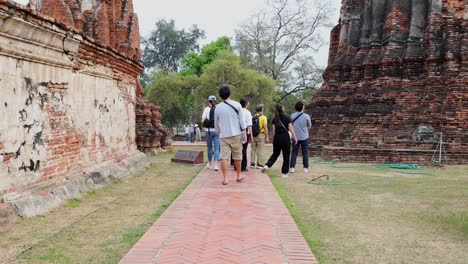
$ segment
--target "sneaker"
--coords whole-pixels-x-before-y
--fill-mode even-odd
[[[268,168],[268,167],[266,164],[265,166],[261,168],[261,171],[264,173]],[[258,166],[257,167],[258,169]]]
[[[218,165],[215,165],[214,168],[215,171],[219,171],[219,169]]]
[[[206,166],[206,168],[212,170],[213,168],[213,166],[208,163]]]
[[[256,168],[259,169],[263,169],[264,167],[268,167],[260,164],[257,164]]]
[[[253,169],[257,168],[256,167],[254,163],[253,163],[249,166]]]
[[[304,168],[304,173],[308,173],[309,169],[308,171],[308,168]]]
[[[290,168],[290,172],[292,173],[295,173],[295,168]]]
[[[282,174],[282,176],[280,177],[284,178],[288,178],[288,174]]]

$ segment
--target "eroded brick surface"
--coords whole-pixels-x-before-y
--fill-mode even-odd
[[[71,175],[80,175],[104,164],[117,164],[138,154],[138,150],[149,151],[164,144],[167,131],[161,124],[161,117],[158,107],[142,99],[143,91],[138,78],[143,69],[139,39],[138,24],[131,0],[99,1],[39,0],[31,1],[29,6],[23,6],[10,1],[0,0],[0,64],[2,68],[0,75],[0,105],[3,114],[0,123],[0,195],[4,203],[27,195],[50,196],[54,189],[64,185]]]
[[[31,7],[41,13],[54,18],[58,22],[77,29],[84,35],[92,38],[102,45],[111,47],[131,58],[140,59],[141,55],[138,20],[137,16],[133,10],[133,2],[130,0],[119,0],[103,1],[81,0],[77,1],[73,0],[33,0],[29,2]]]
[[[407,1],[387,0],[344,0],[339,23],[332,31],[329,64],[324,75],[325,83],[312,100],[307,110],[315,121],[311,135],[313,150],[329,158],[348,160],[379,162],[416,162],[422,164],[430,163],[432,153],[427,151],[436,149],[438,139],[436,133],[443,132],[449,163],[463,163],[468,161],[468,77],[468,39],[466,10],[463,0],[438,0],[434,1],[416,0]],[[420,137],[418,133],[424,129],[432,131],[433,137]]]

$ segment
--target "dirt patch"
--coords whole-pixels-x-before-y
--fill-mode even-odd
[[[0,263],[117,263],[120,259],[144,233],[149,226],[153,223],[175,198],[200,171],[203,166],[192,166],[170,163],[173,153],[162,153],[157,156],[151,157],[152,167],[142,174],[124,180],[120,180],[101,189],[90,192],[81,199],[70,200],[61,207],[56,209],[45,216],[22,219],[16,224],[0,232]],[[183,149],[203,150],[203,147],[188,146]]]

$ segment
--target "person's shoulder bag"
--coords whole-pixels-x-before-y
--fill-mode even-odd
[[[281,119],[281,117],[278,119],[280,119],[279,121],[284,129],[287,131],[290,139],[290,142],[293,143],[293,139],[292,134],[289,130],[289,129],[286,128],[283,123]]]
[[[293,125],[294,123],[298,118],[304,114],[304,112],[300,113],[296,118],[293,119],[295,120],[292,120]]]

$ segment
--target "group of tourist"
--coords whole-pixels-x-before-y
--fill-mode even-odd
[[[281,170],[283,178],[287,178],[290,171],[294,174],[299,147],[302,151],[304,172],[308,173],[308,154],[309,130],[311,126],[310,116],[304,112],[304,106],[303,102],[297,102],[295,106],[296,112],[290,116],[286,115],[283,105],[278,103],[275,107],[275,114],[271,121],[273,140],[273,152],[266,163],[264,163],[264,144],[270,142],[267,118],[264,114],[264,104],[255,105],[255,112],[253,116],[248,109],[250,102],[246,99],[241,99],[239,103],[231,99],[231,92],[228,86],[222,86],[219,91],[222,102],[218,103],[217,97],[211,94],[208,98],[208,106],[204,109],[201,120],[205,130],[208,156],[208,168],[218,171],[221,167],[223,178],[222,184],[227,185],[229,181],[227,177],[227,172],[230,159],[237,175],[237,182],[243,182],[245,178],[243,172],[248,170],[247,151],[249,142],[251,146],[250,169],[260,169],[264,172],[273,166],[281,153],[283,157],[283,162]]]
[[[185,127],[185,138],[184,136],[185,143],[193,143],[200,142],[201,140],[201,131],[198,125],[193,122],[189,125],[187,124]]]

